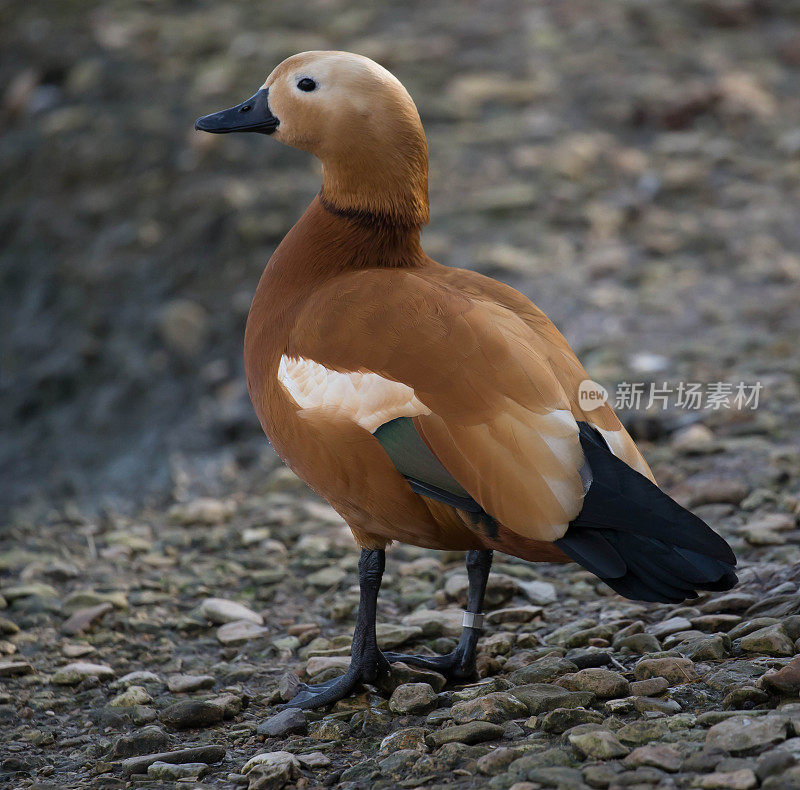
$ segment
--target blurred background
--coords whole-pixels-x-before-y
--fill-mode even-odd
[[[307,49],[346,49],[372,57],[399,76],[417,102],[430,141],[432,221],[423,238],[429,254],[446,264],[476,269],[518,286],[553,318],[582,357],[591,375],[609,386],[624,380],[764,381],[761,408],[753,413],[720,412],[702,417],[710,430],[687,438],[705,453],[718,435],[742,438],[717,466],[744,475],[772,460],[776,476],[797,465],[800,298],[800,6],[796,0],[589,0],[358,3],[329,0],[230,3],[130,0],[37,3],[0,1],[0,338],[0,508],[124,510],[263,484],[276,463],[249,405],[242,369],[243,330],[251,297],[266,260],[319,188],[319,168],[311,158],[260,136],[214,137],[192,131],[194,117],[238,103],[254,93],[278,61]],[[669,433],[672,414],[659,412],[639,433],[657,443]]]

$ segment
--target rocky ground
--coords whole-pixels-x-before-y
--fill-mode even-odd
[[[800,223],[800,10],[795,0],[558,0],[546,3],[498,0],[460,5],[419,0],[365,7],[341,0],[224,4],[122,1],[0,4],[0,122],[3,134],[0,204],[0,430],[0,782],[16,788],[211,787],[615,787],[800,788],[800,451]],[[427,251],[445,263],[477,269],[519,286],[555,319],[597,380],[612,390],[621,382],[762,382],[758,409],[682,409],[638,408],[623,414],[663,486],[729,538],[741,561],[738,589],[674,608],[625,602],[575,566],[538,566],[496,556],[478,684],[446,688],[436,675],[396,667],[391,680],[325,712],[277,714],[295,676],[323,679],[343,669],[353,625],[357,551],[342,521],[275,462],[248,404],[240,362],[244,317],[263,263],[317,189],[319,174],[307,157],[262,140],[201,137],[190,130],[194,117],[248,97],[281,58],[308,48],[344,48],[373,56],[401,76],[420,106],[431,146],[432,222],[424,237]],[[444,652],[454,644],[465,583],[463,557],[396,546],[389,553],[379,612],[383,646]]]
[[[796,501],[783,492],[783,481],[763,476],[759,486],[693,474],[760,440],[718,440],[713,447],[690,427],[655,455],[687,475],[674,492],[728,535],[740,558],[742,584],[732,593],[708,595],[682,606],[642,605],[621,599],[576,566],[536,566],[498,555],[488,589],[488,624],[479,648],[480,683],[449,688],[442,676],[397,665],[385,682],[321,712],[277,712],[277,704],[291,696],[295,676],[324,681],[346,667],[357,595],[355,572],[358,555],[345,524],[284,469],[272,473],[259,493],[233,493],[227,499],[189,499],[168,510],[86,521],[77,514],[7,528],[0,543],[0,653],[0,718],[3,742],[0,779],[16,787],[237,787],[399,787],[440,786],[509,788],[666,786],[714,788],[800,788],[800,579]],[[407,651],[442,652],[453,648],[466,589],[463,556],[396,546],[389,552],[379,611],[381,646]]]

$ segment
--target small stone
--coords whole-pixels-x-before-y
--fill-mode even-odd
[[[168,677],[167,684],[169,691],[173,693],[179,693],[190,692],[202,689],[207,689],[213,687],[216,681],[214,677],[209,675],[173,674]]]
[[[626,767],[634,768],[645,765],[652,766],[671,773],[676,772],[681,768],[682,758],[681,754],[674,748],[665,744],[649,744],[635,748],[623,761]]]
[[[336,566],[325,567],[308,575],[304,580],[305,583],[311,586],[324,589],[337,587],[340,584],[347,578],[347,573],[343,568]]]
[[[306,715],[303,710],[296,708],[287,708],[259,724],[257,728],[257,733],[271,737],[279,737],[290,734],[296,733],[305,734],[308,729],[308,723]]]
[[[580,751],[586,758],[603,759],[611,759],[628,755],[629,749],[621,744],[617,738],[609,730],[598,729],[589,732],[579,733],[569,733],[567,737],[570,743]]]
[[[312,770],[316,770],[326,768],[330,766],[332,761],[328,756],[321,752],[313,752],[296,755],[302,767]]]
[[[377,624],[376,631],[378,646],[381,650],[391,650],[413,640],[420,638],[422,635],[422,629],[418,627],[390,624]]]
[[[711,661],[720,660],[730,655],[731,645],[731,639],[727,634],[721,633],[701,638],[688,640],[680,645],[678,650],[694,661]]]
[[[463,614],[461,609],[446,609],[444,610],[420,610],[403,617],[401,622],[405,625],[421,628],[425,637],[433,637],[446,636],[459,637],[461,633]]]
[[[300,763],[296,756],[286,751],[277,751],[258,754],[246,762],[241,772],[248,776],[248,790],[279,790],[300,775]]]
[[[592,692],[573,692],[554,684],[530,684],[513,688],[512,695],[526,705],[529,715],[538,715],[559,708],[568,708],[587,707],[593,703],[595,696]]]
[[[76,635],[81,633],[98,621],[106,614],[114,609],[113,605],[109,602],[104,602],[93,606],[80,609],[75,612],[62,624],[61,629],[64,633],[71,635]]]
[[[594,693],[599,699],[610,699],[628,696],[630,692],[630,683],[617,672],[601,668],[587,668],[562,678],[558,683],[573,691],[588,691]]]
[[[175,523],[187,526],[198,524],[209,526],[221,524],[229,520],[235,512],[235,507],[233,503],[210,498],[199,498],[190,502],[173,505],[169,511],[169,517]]]
[[[26,661],[18,660],[4,660],[0,662],[0,677],[9,677],[27,675],[34,673],[34,667]]]
[[[542,614],[543,610],[541,606],[522,606],[497,609],[491,612],[486,615],[486,622],[491,625],[511,624],[526,623],[534,620]]]
[[[671,634],[690,629],[691,625],[690,621],[684,617],[673,617],[648,627],[648,632],[660,639]]]
[[[741,615],[720,613],[712,614],[701,615],[697,617],[691,618],[691,624],[694,629],[707,632],[726,632],[742,621]]]
[[[430,748],[437,748],[448,743],[457,743],[472,744],[499,739],[506,733],[502,726],[488,722],[480,721],[473,721],[466,724],[447,727],[437,731],[426,737],[426,744]]]
[[[615,639],[613,645],[615,650],[642,655],[649,653],[658,652],[661,650],[661,646],[657,638],[651,634],[643,633],[638,633],[623,637],[619,639]]]
[[[767,777],[782,773],[789,768],[793,767],[797,762],[797,756],[789,751],[784,751],[779,748],[763,754],[759,759],[755,769],[755,772],[759,780],[763,782]]]
[[[659,699],[640,696],[632,698],[635,710],[643,713],[650,712],[657,712],[670,715],[678,713],[682,710],[681,706],[676,700],[670,699]]]
[[[437,695],[433,688],[427,683],[409,683],[398,686],[393,693],[389,701],[389,708],[393,713],[410,714],[421,714],[427,712],[437,705]]]
[[[189,779],[199,779],[208,772],[209,766],[204,763],[193,763],[173,764],[160,761],[157,761],[148,766],[147,775],[152,778],[168,781],[175,781]]]
[[[350,733],[350,727],[346,722],[333,719],[329,720],[324,720],[311,723],[309,727],[309,737],[321,741],[340,741],[346,738]]]
[[[796,696],[800,690],[800,655],[779,670],[774,672],[770,672],[762,676],[760,683],[766,687],[786,696]]]
[[[536,580],[530,581],[520,581],[519,586],[526,597],[534,604],[541,606],[545,606],[557,600],[557,595],[555,587],[552,583]]]
[[[172,728],[180,730],[205,727],[215,724],[223,720],[224,712],[222,707],[209,701],[188,699],[171,704],[161,712],[160,717],[163,722]]]
[[[578,668],[575,664],[562,658],[553,656],[547,656],[512,672],[508,679],[514,685],[519,685],[537,683],[546,683],[564,674],[577,672]]]
[[[402,662],[396,662],[391,665],[391,674],[378,680],[379,687],[390,694],[400,685],[408,683],[424,682],[429,684],[438,692],[442,691],[447,683],[447,679],[442,675],[434,671],[408,665]]]
[[[94,677],[102,680],[110,678],[114,676],[114,670],[105,665],[86,662],[75,662],[62,667],[56,671],[52,677],[52,682],[57,685],[75,685],[90,677]]]
[[[725,612],[736,613],[745,611],[755,604],[757,600],[755,596],[750,594],[739,592],[732,592],[725,595],[713,598],[701,604],[699,608],[701,612],[708,613],[714,613]]]
[[[454,705],[451,710],[451,717],[456,724],[462,724],[472,721],[487,721],[499,724],[515,718],[523,718],[528,715],[528,709],[526,705],[510,693],[502,692],[493,692],[472,700],[460,702]]]
[[[246,620],[234,621],[221,626],[217,630],[217,638],[222,644],[229,645],[233,645],[243,643],[251,640],[265,637],[269,634],[269,630],[250,621]]]
[[[730,717],[712,726],[709,730],[706,737],[706,749],[719,748],[734,754],[746,754],[752,750],[775,744],[784,741],[787,735],[787,720],[781,716],[771,715],[757,717],[740,715]]]
[[[197,762],[212,764],[219,762],[224,759],[226,751],[223,745],[208,745],[177,750],[169,752],[161,752],[139,756],[134,756],[124,760],[122,764],[122,771],[127,776],[135,774],[146,773],[150,764],[160,761],[175,764],[181,764]]]
[[[503,747],[499,747],[484,755],[477,760],[477,767],[479,772],[485,775],[492,776],[503,772],[511,763],[522,755],[522,750],[515,748]]]
[[[770,695],[758,688],[750,686],[742,686],[731,690],[722,700],[721,707],[725,710],[741,710],[758,707],[769,702]]]
[[[793,641],[789,638],[781,624],[775,624],[758,630],[742,637],[739,643],[742,650],[747,652],[773,656],[793,656],[795,652]]]
[[[603,716],[598,712],[581,708],[570,709],[564,708],[558,708],[549,712],[542,717],[540,722],[541,728],[544,732],[562,733],[571,728],[584,724],[600,724],[603,720]]]
[[[421,727],[410,727],[398,730],[388,735],[382,740],[379,748],[381,752],[411,749],[419,751],[426,751],[425,741],[425,737],[429,734],[427,730]]]
[[[222,625],[239,621],[247,621],[260,626],[263,625],[263,617],[243,604],[231,600],[220,598],[206,598],[199,607],[200,614],[215,624]]]
[[[655,677],[662,677],[672,684],[692,682],[697,682],[700,678],[691,660],[687,658],[666,657],[662,658],[643,658],[635,665],[634,674],[637,680],[644,680]]]
[[[108,704],[112,707],[133,707],[139,705],[149,705],[153,700],[150,694],[141,686],[132,685],[125,691],[114,697]]]
[[[150,671],[142,670],[129,673],[110,684],[111,689],[126,688],[133,685],[161,685],[161,680],[158,675]]]
[[[16,585],[0,588],[0,594],[6,601],[10,603],[18,599],[31,597],[46,598],[59,598],[59,593],[52,585],[35,582],[33,583]]]
[[[718,772],[710,774],[702,778],[700,786],[704,790],[749,790],[758,786],[758,779],[752,770],[748,768],[742,768],[742,769],[730,772]]]
[[[653,697],[663,693],[669,688],[669,683],[664,677],[654,677],[646,680],[635,681],[630,684],[630,690],[632,695],[639,696]]]
[[[191,358],[195,356],[202,350],[208,334],[209,326],[209,319],[207,311],[199,304],[189,299],[183,298],[175,298],[163,305],[158,316],[158,325],[161,336],[166,346],[183,357]]]
[[[145,755],[164,748],[169,744],[169,737],[159,725],[148,725],[133,733],[121,736],[113,744],[108,754],[108,759],[117,760],[139,755]]]

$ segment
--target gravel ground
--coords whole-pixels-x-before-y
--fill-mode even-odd
[[[224,4],[124,1],[104,3],[0,4],[1,166],[0,334],[3,338],[0,401],[0,781],[14,787],[437,787],[800,787],[800,499],[800,310],[800,10],[795,0],[557,0],[545,4],[506,0],[469,4],[415,2],[368,7],[342,2]],[[276,715],[296,676],[323,679],[342,670],[353,626],[357,551],[341,520],[275,461],[247,402],[240,360],[244,317],[264,261],[316,190],[320,174],[305,156],[262,140],[201,137],[190,131],[194,117],[250,96],[276,62],[297,51],[317,47],[351,49],[375,57],[400,76],[417,100],[430,139],[432,217],[424,242],[434,258],[504,278],[530,295],[560,325],[594,377],[613,391],[622,382],[762,382],[758,409],[645,408],[624,415],[661,484],[730,539],[741,561],[740,587],[674,608],[623,601],[578,568],[531,565],[497,555],[477,685],[447,688],[438,676],[396,667],[391,681],[323,712]],[[389,552],[379,611],[383,645],[444,653],[454,642],[464,588],[463,556],[395,546]]]

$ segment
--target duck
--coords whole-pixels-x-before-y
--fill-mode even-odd
[[[359,602],[348,670],[325,683],[301,684],[284,706],[311,709],[330,705],[385,677],[397,661],[443,673],[449,682],[463,683],[475,678],[477,645],[484,628],[483,604],[494,551],[532,562],[578,563],[621,595],[632,600],[675,603],[698,596],[699,590],[724,591],[736,585],[736,559],[726,540],[659,488],[648,464],[607,400],[581,398],[581,386],[591,381],[572,348],[544,312],[513,287],[475,272],[438,264],[423,251],[419,233],[429,220],[427,142],[417,107],[395,75],[365,56],[337,51],[309,51],[280,62],[253,97],[233,107],[198,118],[194,129],[209,133],[259,133],[316,156],[322,167],[321,189],[273,253],[258,283],[245,329],[244,354],[248,391],[263,430],[282,461],[345,519],[361,552],[358,564]],[[376,636],[376,608],[389,545],[394,541],[434,550],[465,551],[468,592],[461,636],[454,650],[444,655],[417,655],[380,651]]]

